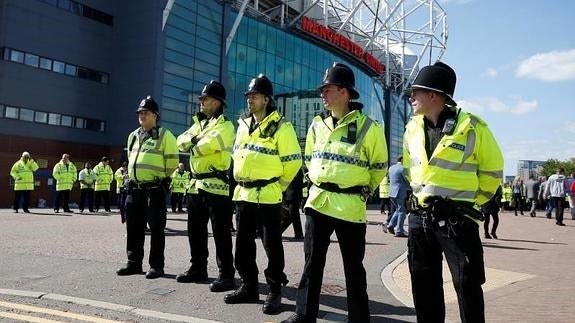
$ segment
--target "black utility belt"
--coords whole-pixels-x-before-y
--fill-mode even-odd
[[[327,182],[329,183],[312,184],[315,186],[327,191],[332,192],[338,193],[353,194],[363,194],[364,190],[364,186],[354,186],[346,188],[342,188],[337,185],[337,184]]]
[[[225,172],[221,170],[221,172],[198,173],[199,174],[193,173],[190,174],[193,179],[200,180],[211,178],[216,178],[221,180],[227,184],[229,184],[229,180]]]
[[[132,181],[128,182],[128,189],[135,190],[141,190],[158,189],[162,188],[161,183],[157,182],[139,182]]]
[[[482,212],[474,208],[472,202],[457,201],[449,199],[437,198],[432,198],[433,202],[431,202],[430,206],[425,208],[418,205],[415,209],[409,210],[410,214],[418,216],[430,217],[433,220],[439,220],[446,219],[454,215],[456,216],[467,217],[475,220],[484,221],[484,216]]]
[[[238,181],[237,184],[245,188],[259,188],[264,187],[279,180],[279,177],[275,177],[270,179],[264,180],[244,181]]]

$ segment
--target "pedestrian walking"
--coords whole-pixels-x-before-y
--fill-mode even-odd
[[[484,235],[485,239],[492,239],[490,238],[498,239],[497,233],[497,229],[499,224],[499,212],[501,205],[500,203],[502,194],[502,189],[500,185],[492,198],[486,203],[481,206],[481,210],[484,215],[485,219],[484,226]],[[489,230],[490,224],[490,218],[493,218],[493,224],[491,230]]]
[[[502,178],[503,158],[499,147],[487,124],[480,118],[457,107],[453,98],[456,82],[456,75],[452,68],[440,61],[420,70],[408,92],[414,115],[407,125],[404,135],[403,164],[415,198],[407,203],[411,208],[409,218],[408,259],[412,285],[412,293],[418,322],[445,322],[445,310],[442,271],[443,253],[449,265],[459,304],[459,309],[462,322],[484,322],[485,318],[482,285],[485,281],[483,250],[479,234],[479,225],[482,214],[474,206],[486,203],[495,193]]]
[[[566,192],[564,170],[564,169],[560,167],[556,169],[556,174],[549,176],[545,190],[544,196],[551,201],[552,206],[555,210],[555,214],[556,224],[560,226],[566,226],[563,222],[564,208]]]
[[[56,200],[54,206],[54,212],[59,213],[60,206],[62,206],[64,212],[69,213],[74,213],[69,207],[69,203],[70,193],[76,180],[77,176],[77,170],[74,164],[70,162],[69,158],[69,154],[63,154],[61,161],[54,166],[52,174],[54,179],[56,180],[56,189],[57,193]]]
[[[104,208],[106,212],[111,212],[110,205],[110,190],[111,184],[114,178],[114,174],[112,169],[109,165],[109,158],[104,155],[99,163],[95,166],[93,170],[97,178],[95,186],[95,211],[98,212],[100,208],[100,203],[103,199],[104,204]]]
[[[211,225],[216,251],[216,261],[219,271],[218,278],[210,284],[210,292],[220,292],[235,289],[235,269],[233,264],[232,243],[230,225],[232,216],[228,174],[231,163],[231,152],[235,138],[234,127],[231,121],[224,116],[226,93],[224,86],[220,83],[212,80],[209,84],[205,85],[199,97],[200,105],[200,110],[189,130],[178,136],[177,140],[179,151],[191,153],[189,161],[195,194],[191,194],[188,206],[188,239],[190,247],[190,269],[176,277],[178,282],[202,282],[208,279],[207,267],[208,263],[208,220]]]
[[[325,263],[332,233],[335,231],[342,257],[347,291],[348,322],[370,322],[370,314],[366,275],[363,263],[366,241],[366,200],[381,182],[387,171],[388,156],[383,127],[362,112],[363,104],[353,101],[359,99],[359,94],[355,88],[355,76],[349,67],[339,62],[327,69],[322,84],[318,87],[327,113],[314,118],[307,132],[305,151],[305,160],[309,171],[308,175],[312,184],[305,207],[306,227],[304,242],[305,263],[298,288],[295,313],[283,323],[315,322],[319,311],[319,300]]]
[[[526,197],[528,200],[530,204],[530,216],[532,217],[536,217],[536,208],[537,204],[540,185],[540,182],[535,180],[535,176],[531,175],[528,180],[526,184]]]
[[[79,209],[80,212],[84,212],[85,207],[87,202],[89,212],[94,212],[94,189],[97,178],[96,174],[93,172],[91,162],[84,162],[84,168],[78,173],[78,180],[80,183],[80,188],[81,192],[80,196]]]
[[[125,266],[117,270],[117,274],[121,276],[138,274],[142,273],[142,265],[144,254],[145,231],[148,224],[150,231],[150,249],[149,262],[150,268],[146,274],[146,279],[154,279],[164,276],[164,261],[166,214],[166,193],[169,187],[171,171],[176,168],[179,162],[178,157],[178,150],[175,137],[169,130],[158,125],[159,117],[159,107],[152,97],[148,97],[142,100],[136,111],[140,127],[129,134],[127,141],[128,163],[128,174],[129,178],[126,202],[126,220],[127,242],[126,248],[128,261]]]
[[[260,236],[268,259],[267,268],[263,271],[270,289],[261,311],[266,314],[275,314],[281,310],[281,296],[282,288],[288,281],[284,271],[285,262],[282,242],[280,209],[282,201],[282,191],[285,191],[301,166],[301,151],[294,128],[278,111],[273,99],[273,87],[271,82],[265,75],[261,74],[250,81],[248,90],[245,94],[250,115],[240,119],[233,150],[233,173],[237,184],[233,198],[236,203],[236,217],[237,225],[235,259],[236,268],[242,280],[241,286],[232,293],[225,296],[224,301],[229,304],[255,302],[259,300],[258,283],[258,268],[256,262],[256,250],[255,237]]]
[[[34,174],[39,168],[35,160],[31,158],[30,153],[25,151],[22,154],[20,159],[14,163],[11,169],[10,174],[14,182],[14,195],[13,208],[15,213],[18,213],[18,209],[20,208],[20,201],[22,209],[26,213],[30,213],[29,208],[30,192],[34,190]]]
[[[393,165],[389,168],[388,175],[390,182],[390,191],[389,196],[395,210],[391,219],[387,225],[387,230],[396,237],[407,237],[404,232],[404,223],[406,215],[406,199],[411,193],[411,188],[404,175],[403,164],[402,165],[403,157],[401,156],[397,158],[397,163]]]

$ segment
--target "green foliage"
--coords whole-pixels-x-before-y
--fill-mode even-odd
[[[569,176],[575,172],[575,158],[571,158],[570,160],[562,161],[555,159],[550,159],[545,162],[542,167],[543,169],[540,174],[544,176],[549,176],[556,173],[556,169],[560,167],[565,170],[564,175]]]

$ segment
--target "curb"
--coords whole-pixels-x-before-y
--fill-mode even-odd
[[[392,295],[394,297],[406,306],[414,309],[413,299],[410,295],[406,295],[396,283],[393,277],[393,272],[397,266],[407,259],[407,250],[384,268],[381,273],[381,279],[384,285],[387,289]]]

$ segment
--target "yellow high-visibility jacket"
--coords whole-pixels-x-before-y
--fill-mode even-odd
[[[124,179],[127,175],[127,170],[121,167],[117,169],[114,174],[114,178],[116,182],[116,193],[120,193],[120,190],[124,183]]]
[[[248,182],[258,180],[268,180],[278,177],[278,181],[261,188],[247,188],[237,184],[232,200],[266,204],[276,204],[282,202],[282,192],[286,190],[288,186],[302,165],[301,149],[293,126],[280,115],[277,111],[273,111],[261,121],[260,125],[250,134],[249,129],[253,116],[244,119],[240,119],[232,155],[234,163],[233,174],[236,181],[241,182]],[[273,135],[268,135],[276,129]]]
[[[72,189],[77,177],[77,169],[75,165],[71,162],[66,165],[62,160],[54,166],[52,174],[57,183],[56,184],[56,191],[68,190]]]
[[[412,117],[406,127],[404,138],[403,160],[404,172],[420,205],[424,205],[427,196],[438,196],[455,200],[471,202],[481,205],[487,202],[495,193],[502,179],[503,167],[503,157],[497,142],[485,122],[476,116],[465,112],[459,112],[455,129],[451,135],[445,134],[441,139],[429,160],[428,160],[425,148],[425,141],[424,120],[422,115]]]
[[[379,197],[382,198],[389,198],[390,184],[387,176],[386,175],[380,184],[379,189]]]
[[[94,188],[94,184],[97,178],[97,177],[93,170],[86,168],[84,168],[79,172],[78,177],[78,181],[80,181],[80,188],[83,189],[89,188],[93,189]],[[83,180],[86,184],[83,183],[79,180]]]
[[[186,170],[184,170],[180,175],[179,169],[176,169],[172,174],[171,176],[172,180],[170,184],[170,188],[172,193],[184,193],[186,192],[186,188],[190,181],[190,172]]]
[[[341,189],[359,186],[367,187],[370,191],[374,191],[387,173],[388,154],[383,127],[358,110],[353,110],[341,119],[334,126],[332,117],[315,116],[308,130],[306,139],[305,156],[309,179],[314,185],[310,186],[309,194],[305,207],[311,208],[323,214],[346,221],[357,223],[366,223],[366,205],[365,198],[359,194],[351,194],[327,191],[315,185],[325,183],[337,184]],[[354,143],[350,140],[350,127],[356,129],[356,139]]]
[[[95,191],[110,191],[110,187],[114,177],[113,178],[114,174],[111,167],[108,165],[104,165],[104,163],[100,161],[93,169],[93,170],[97,177],[95,187]]]
[[[501,202],[511,202],[512,196],[512,190],[510,186],[503,186],[502,189],[502,195]]]
[[[194,124],[185,132],[178,136],[177,141],[179,150],[185,152],[190,152],[190,170],[195,175],[200,175],[217,171],[222,171],[227,174],[231,163],[231,153],[235,138],[234,127],[232,123],[223,114],[217,117],[199,121],[194,115]],[[199,189],[215,194],[229,196],[229,185],[221,179],[216,177],[210,177],[193,181],[195,191]],[[192,141],[194,137],[200,140],[193,144]]]
[[[14,179],[14,190],[34,190],[34,177],[33,173],[38,170],[39,166],[37,164],[33,159],[29,159],[28,162],[25,162],[21,159],[14,163],[10,172],[11,177]]]
[[[153,135],[147,136],[143,142],[140,142],[140,138],[139,134],[141,127],[129,134],[127,142],[128,152],[128,172],[130,180],[142,183],[160,181],[170,176],[173,170],[178,167],[179,161],[178,149],[174,135],[168,129],[159,127],[152,130]]]

